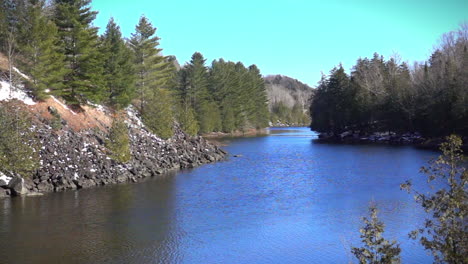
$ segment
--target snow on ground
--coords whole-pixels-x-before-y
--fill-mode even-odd
[[[30,80],[30,77],[26,75],[20,71],[15,67],[13,67],[13,70],[17,72],[19,75],[28,80]]]
[[[53,100],[64,108],[70,111],[73,115],[77,115],[75,112],[68,108],[68,106],[67,106],[60,101],[56,98],[53,96],[50,97],[53,99]]]
[[[106,112],[105,109],[105,107],[103,105],[95,104],[89,101],[87,101],[87,104],[94,107],[97,110],[102,112]]]
[[[152,133],[146,128],[141,119],[137,111],[134,106],[130,105],[126,109],[127,114],[129,118],[125,122],[129,127],[139,129],[141,133],[142,133],[149,137],[158,142],[162,142],[163,140],[156,135]]]
[[[136,125],[143,128],[144,126],[144,125],[137,113],[137,110],[131,105],[126,108],[128,117],[130,118],[130,120],[136,123]]]
[[[0,81],[0,101],[8,101],[14,99],[15,99],[19,100],[23,102],[27,105],[34,105],[36,104],[31,97],[30,97],[23,91],[17,88],[13,87],[11,87],[9,82],[4,81]]]
[[[0,173],[0,180],[2,180],[7,184],[9,183],[12,178],[7,176],[1,172]]]

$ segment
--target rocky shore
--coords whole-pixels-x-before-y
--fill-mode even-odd
[[[136,116],[130,114],[126,122],[129,128],[130,146],[133,158],[127,163],[123,164],[109,158],[104,143],[106,139],[106,133],[98,129],[90,129],[78,131],[73,130],[66,124],[58,131],[51,128],[46,121],[36,123],[34,129],[39,143],[40,167],[30,178],[23,179],[14,175],[10,175],[6,172],[0,172],[0,197],[38,195],[50,192],[57,192],[125,182],[135,182],[142,178],[156,176],[169,171],[195,167],[204,164],[224,160],[226,152],[210,143],[201,137],[190,137],[176,126],[174,137],[164,141],[148,131]]]
[[[418,147],[438,150],[440,145],[445,140],[442,138],[428,138],[423,136],[417,132],[413,133],[407,132],[408,133],[385,132],[362,133],[351,131],[346,131],[344,132],[335,134],[333,133],[319,133],[317,141],[320,142],[349,143],[350,144],[379,144],[402,145],[413,145]],[[467,138],[463,138],[464,145],[463,149],[468,149]]]

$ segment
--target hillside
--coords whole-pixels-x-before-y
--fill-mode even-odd
[[[296,79],[281,75],[269,75],[264,78],[265,82],[268,99],[272,125],[276,126],[287,125],[309,125],[310,121],[308,118],[308,108],[310,104],[310,100],[314,93],[314,90],[309,86]]]
[[[131,158],[126,163],[113,159],[107,145],[115,116],[115,111],[100,105],[81,105],[77,111],[65,104],[62,100],[51,95],[43,101],[34,101],[22,88],[21,84],[17,87],[10,87],[9,83],[0,76],[0,119],[9,120],[7,115],[14,114],[16,110],[30,117],[31,125],[26,129],[32,132],[33,137],[26,145],[34,146],[34,153],[38,153],[37,161],[39,165],[34,171],[25,177],[15,174],[4,167],[0,168],[0,198],[12,195],[37,195],[42,193],[63,191],[70,189],[77,189],[123,182],[134,182],[144,178],[158,175],[173,170],[189,168],[223,159],[226,153],[222,150],[198,136],[189,136],[175,123],[174,135],[170,138],[165,140],[152,133],[143,123],[139,114],[133,106],[128,106],[122,113],[128,135]],[[4,140],[10,140],[6,135],[0,135],[0,148],[5,147]],[[17,71],[15,79],[19,80],[21,76],[28,77]],[[0,70],[0,74],[5,75],[5,71]]]

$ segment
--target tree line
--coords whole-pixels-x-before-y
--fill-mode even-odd
[[[264,83],[259,69],[254,65],[246,67],[241,63],[228,62],[222,59],[216,60],[208,67],[202,54],[198,52],[194,53],[190,62],[178,69],[175,56],[164,56],[159,44],[159,38],[156,34],[156,29],[145,15],[141,17],[129,39],[123,37],[119,27],[112,17],[109,21],[103,35],[98,35],[98,28],[92,25],[97,13],[90,8],[91,0],[0,0],[0,49],[9,59],[9,80],[13,80],[15,75],[14,66],[19,68],[30,78],[22,81],[37,100],[46,100],[50,95],[62,97],[69,105],[79,106],[90,102],[104,104],[118,111],[132,104],[138,109],[146,126],[162,138],[172,137],[174,120],[178,121],[185,130],[191,134],[219,131],[230,132],[243,129],[267,127],[269,117]]]
[[[323,75],[317,87],[315,96],[310,106],[312,122],[311,127],[315,131],[339,133],[350,130],[359,131],[363,133],[375,131],[418,132],[430,136],[441,136],[453,133],[464,135],[468,135],[468,23],[462,23],[458,30],[444,34],[438,46],[427,61],[422,63],[416,63],[411,67],[396,55],[386,61],[383,56],[375,53],[372,58],[359,58],[353,67],[351,73],[347,74],[341,65],[333,68],[328,76]]]

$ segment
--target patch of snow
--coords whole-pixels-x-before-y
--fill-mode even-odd
[[[3,180],[6,184],[10,184],[9,183],[12,178],[7,176],[1,172],[0,173],[0,180]]]
[[[14,87],[11,87],[9,82],[4,81],[0,81],[0,101],[8,101],[12,99],[16,99],[21,101],[27,105],[34,105],[36,104],[31,97],[28,96],[25,92]]]
[[[75,172],[73,178],[73,180],[77,180],[79,177],[80,176],[76,173],[78,172]]]
[[[89,101],[87,101],[87,104],[92,106],[97,110],[103,112],[105,112],[105,107],[103,105],[95,104]]]
[[[77,115],[75,112],[68,108],[68,106],[67,106],[61,102],[56,98],[53,96],[51,96],[52,99],[64,108],[70,111],[73,115]]]
[[[134,122],[138,126],[142,128],[144,128],[144,125],[137,113],[137,110],[131,105],[126,108],[128,117],[130,118],[130,120]]]
[[[13,67],[13,70],[17,72],[19,75],[28,80],[30,80],[30,77],[26,75],[20,71],[15,67]]]

